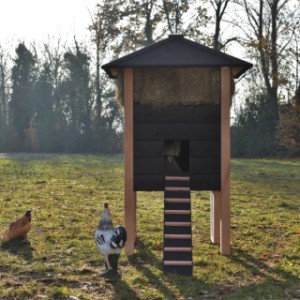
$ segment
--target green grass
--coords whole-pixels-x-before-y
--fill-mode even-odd
[[[138,192],[138,209],[137,213],[138,233],[137,247],[133,256],[129,257],[122,253],[119,263],[119,276],[107,279],[98,276],[104,265],[103,260],[96,252],[93,236],[101,214],[104,202],[109,202],[114,224],[123,223],[124,217],[123,190],[123,161],[121,156],[68,155],[48,157],[30,157],[0,158],[0,234],[2,235],[11,221],[22,215],[29,208],[33,209],[32,229],[29,234],[30,244],[15,243],[0,249],[0,299],[41,299],[40,295],[47,296],[47,299],[66,299],[71,295],[83,299],[258,299],[300,299],[300,236],[295,233],[300,227],[300,160],[232,160],[232,244],[233,254],[229,257],[224,257],[219,254],[219,247],[211,244],[209,236],[209,192],[192,192],[194,277],[186,277],[163,274],[162,266],[163,192]]]

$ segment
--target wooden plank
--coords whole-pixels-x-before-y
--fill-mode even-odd
[[[163,173],[157,174],[145,174],[135,173],[134,178],[134,190],[137,191],[164,191],[164,175]]]
[[[164,238],[169,239],[191,239],[192,235],[190,234],[166,234],[165,233]]]
[[[205,190],[209,191],[214,190],[221,190],[221,178],[220,174],[192,174],[191,177],[190,186],[192,191],[199,190]]]
[[[160,157],[164,156],[164,142],[162,141],[139,141],[135,140],[134,143],[134,155],[136,158],[139,157]]]
[[[165,198],[165,202],[168,203],[189,203],[191,202],[190,198]]]
[[[191,214],[191,211],[189,210],[165,210],[165,214],[177,214],[175,215],[182,214],[184,215]]]
[[[177,191],[175,192],[180,191],[190,191],[190,187],[165,187],[165,191]]]
[[[219,157],[190,157],[190,177],[193,177],[193,174],[220,174],[221,170],[221,161]]]
[[[230,117],[231,95],[231,82],[232,80],[231,69],[227,67],[223,67],[221,70],[221,203],[220,218],[221,222],[220,233],[220,239],[221,247],[220,251],[222,255],[231,255],[230,238]]]
[[[142,158],[135,158],[134,173],[137,174],[164,174],[164,157],[146,157]]]
[[[190,266],[192,265],[192,261],[164,261],[164,265],[171,266]]]
[[[190,156],[193,157],[220,157],[221,155],[221,145],[220,140],[216,141],[207,141],[204,140],[200,141],[190,141]]]
[[[192,223],[190,222],[165,222],[165,226],[176,226],[174,227],[179,226],[177,227],[184,226],[191,226]]]
[[[198,124],[200,123],[176,123],[172,124],[164,123],[139,123],[135,125],[134,136],[135,140],[146,141],[153,141],[176,140],[214,140],[216,141],[220,139],[220,124],[208,123]]]
[[[190,252],[192,251],[192,247],[164,247],[164,251],[167,252]]]
[[[125,180],[124,184],[125,216],[125,225],[127,232],[127,241],[125,246],[125,250],[127,255],[132,255],[134,251],[135,242],[136,238],[136,194],[134,190],[134,162],[133,131],[133,69],[124,69],[124,123],[125,127],[124,134],[124,152]]]
[[[151,106],[136,104],[134,106],[134,123],[177,123],[180,119],[180,122],[187,123],[220,123],[220,105],[201,105],[197,106],[193,105],[188,106],[182,105],[175,106],[169,107],[163,107],[156,109]]]
[[[190,179],[190,177],[182,176],[167,176],[166,175],[165,180],[169,181],[167,180],[172,181],[189,181]]]

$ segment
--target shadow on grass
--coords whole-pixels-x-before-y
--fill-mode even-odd
[[[123,280],[122,279],[120,274],[118,273],[116,273],[116,274],[107,278],[107,281],[114,287],[115,295],[113,298],[115,300],[139,300],[140,298],[134,290]]]
[[[231,259],[236,262],[243,266],[247,269],[254,275],[271,277],[275,280],[280,280],[282,283],[282,280],[291,280],[291,281],[295,280],[296,281],[300,279],[296,277],[296,276],[289,272],[284,270],[277,267],[273,267],[269,266],[262,260],[255,258],[246,251],[239,249],[237,250],[236,251],[236,255],[231,256]]]
[[[300,296],[300,291],[299,278],[292,273],[275,266],[270,266],[266,264],[263,260],[255,258],[245,250],[238,249],[235,254],[230,257],[233,261],[239,264],[249,271],[255,279],[256,276],[258,278],[258,282],[241,287],[234,290],[234,294],[238,296],[242,297],[242,295],[248,295],[248,296],[252,293],[258,296],[264,296],[268,295],[271,297],[278,297],[278,299],[284,299],[287,295],[288,289],[290,298],[285,299],[291,299],[295,298],[295,295],[291,295],[294,290],[298,293],[296,296]]]
[[[95,277],[97,281],[98,280],[105,280],[106,284],[111,285],[114,291],[114,297],[109,299],[118,300],[136,300],[140,299],[133,288],[128,285],[127,282],[122,279],[122,266],[117,266],[117,270],[114,270],[105,274],[104,272],[106,269],[103,261],[103,265],[99,265],[98,260],[93,260],[89,262],[94,269],[85,269],[78,273],[81,275],[86,275],[88,274]],[[94,271],[97,269],[97,272]]]
[[[186,298],[197,295],[200,300],[202,296],[206,296],[205,291],[210,290],[212,287],[206,284],[192,276],[187,276],[169,273],[163,273],[163,262],[157,258],[145,244],[140,240],[138,240],[136,249],[137,249],[136,253],[132,256],[129,256],[128,259],[129,263],[147,278],[148,284],[157,290],[167,298],[165,299],[178,299],[178,297],[182,297]],[[179,291],[179,295],[177,294],[168,287],[168,285],[174,287],[175,285],[175,290]],[[147,266],[156,266],[157,270],[157,274]]]
[[[146,245],[139,239],[136,246],[137,250],[134,255],[128,257],[129,263],[138,271],[143,274],[143,276],[147,278],[148,284],[154,287],[159,291],[165,296],[171,297],[172,299],[176,299],[175,294],[165,285],[161,276],[153,272],[148,266],[149,265],[156,266],[159,271],[163,270],[162,269],[162,262],[157,259],[152,253]]]
[[[29,241],[25,241],[22,239],[15,239],[1,246],[1,248],[3,251],[7,251],[14,255],[19,256],[28,261],[33,259],[33,255],[32,251],[35,250],[31,247],[31,243]]]

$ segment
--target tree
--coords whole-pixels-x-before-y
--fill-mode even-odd
[[[163,9],[167,23],[168,30],[171,34],[178,33],[182,32],[183,20],[183,16],[189,9],[189,5],[188,1],[182,0],[171,0],[173,1],[167,0],[163,0]]]
[[[245,9],[248,21],[249,29],[244,30],[246,36],[245,45],[254,51],[254,55],[258,61],[264,85],[267,91],[269,104],[274,124],[277,122],[279,109],[279,88],[285,85],[287,81],[285,69],[286,59],[288,55],[289,47],[288,47],[292,37],[292,33],[299,23],[295,21],[294,17],[296,12],[291,10],[289,6],[290,0],[259,0],[256,4],[250,4],[249,1],[243,0],[243,5]]]
[[[214,19],[215,27],[213,37],[213,48],[217,50],[221,50],[230,43],[237,40],[236,36],[228,38],[224,41],[221,40],[221,32],[222,34],[221,26],[224,16],[230,2],[233,2],[229,0],[210,0],[210,3],[214,10],[215,15]]]
[[[54,89],[51,80],[51,73],[50,68],[48,63],[44,63],[44,64],[36,84],[34,92],[35,99],[34,108],[35,113],[34,122],[34,126],[36,130],[37,136],[37,150],[43,152],[51,152],[57,150],[57,144],[55,141],[57,135],[57,131],[55,129],[54,101]]]
[[[288,151],[289,154],[300,154],[300,106],[295,97],[294,102],[284,105],[281,109],[277,131],[278,144]]]
[[[16,49],[17,58],[15,59],[15,63],[12,69],[12,92],[10,104],[10,116],[13,133],[11,143],[12,150],[30,150],[30,145],[26,144],[26,131],[30,126],[30,122],[33,115],[33,93],[36,76],[36,72],[35,67],[36,59],[23,43],[20,43]]]
[[[98,5],[95,20],[103,25],[97,25],[97,30],[103,32],[100,34],[105,36],[105,40],[110,40],[110,49],[118,56],[123,52],[131,51],[139,47],[149,45],[155,41],[164,37],[168,34],[182,34],[198,40],[203,39],[204,26],[208,23],[207,9],[203,7],[203,3],[195,0],[164,0],[160,1],[152,0],[139,1],[129,0],[124,0],[120,1],[103,1],[102,4]]]
[[[291,68],[292,65],[290,60],[291,54],[290,44],[296,29],[299,25],[299,21],[295,16],[299,10],[293,8],[291,0],[261,0],[252,2],[245,0],[236,0],[235,2],[245,9],[245,16],[240,13],[240,17],[239,21],[243,21],[242,26],[235,22],[236,28],[239,28],[243,33],[241,38],[239,39],[244,46],[250,56],[257,62],[252,72],[256,72],[252,90],[260,90],[266,92],[266,104],[268,113],[265,118],[268,122],[263,130],[268,133],[269,140],[274,150],[277,146],[276,130],[279,118],[280,103],[283,99],[284,91],[288,90],[288,84],[290,80]]]
[[[64,65],[66,73],[63,81],[60,87],[64,104],[64,111],[68,124],[68,129],[66,137],[66,151],[78,151],[87,150],[91,141],[91,116],[92,104],[90,84],[89,56],[81,50],[75,38],[75,52],[70,50],[64,54]]]
[[[101,71],[100,67],[103,61],[108,54],[108,49],[113,40],[115,40],[121,32],[117,27],[116,24],[118,24],[120,17],[119,17],[117,8],[118,6],[116,2],[112,1],[105,0],[98,4],[95,14],[90,13],[91,19],[91,24],[89,27],[91,34],[91,38],[93,43],[95,47],[95,76],[94,80],[95,94],[95,122],[97,127],[101,127],[101,123],[103,103],[102,94],[103,93],[101,83],[103,80],[101,77]],[[122,4],[118,2],[120,5]]]
[[[62,97],[61,88],[64,75],[64,53],[63,49],[67,45],[62,41],[60,37],[56,40],[49,37],[47,42],[43,43],[43,47],[41,59],[42,68],[41,72],[42,74],[44,69],[44,75],[46,78],[46,82],[52,86],[53,100],[54,101],[52,110],[53,118],[54,118],[55,134],[52,138],[51,143],[52,141],[51,149],[54,151],[59,152],[63,150],[63,145],[65,137],[65,129],[67,126],[66,120],[64,112],[64,105]]]
[[[120,53],[153,43],[157,36],[157,26],[161,19],[161,14],[159,2],[155,0],[136,1],[132,0],[125,0],[121,1],[103,1],[102,4],[97,6],[97,11],[95,15],[92,28],[98,32],[98,36],[101,36],[102,46],[101,50],[107,55],[106,51],[107,45],[112,50],[114,56],[119,56]]]
[[[161,20],[161,14],[160,16],[158,1],[152,0],[147,0],[143,1],[128,1],[123,4],[123,6],[119,7],[120,22],[119,24],[121,32],[124,32],[123,42],[125,42],[124,46],[116,48],[119,52],[128,49],[134,49],[137,47],[150,45],[150,44],[154,43],[158,33],[156,32],[157,26]]]
[[[8,94],[8,57],[3,48],[0,45],[0,146],[1,148],[5,147],[7,139],[8,125],[8,99],[9,101]]]
[[[262,92],[257,94],[253,93],[253,95],[246,98],[244,106],[242,106],[237,114],[235,121],[232,127],[232,156],[249,157],[256,157],[271,156],[277,153],[278,147],[274,146],[273,135],[270,135],[270,128],[268,100],[268,96],[266,92]]]

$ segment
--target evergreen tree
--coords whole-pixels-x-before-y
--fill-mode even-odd
[[[49,66],[47,63],[45,63],[36,84],[35,89],[35,113],[34,124],[36,129],[37,135],[37,140],[38,150],[42,152],[51,152],[57,150],[55,140],[56,136],[55,125],[55,117],[53,109],[54,107],[54,94],[53,87],[51,83],[51,74]]]
[[[0,45],[0,148],[3,149],[6,147],[8,130],[8,76],[8,57],[3,48]]]
[[[30,126],[30,122],[33,115],[33,93],[35,81],[35,66],[36,60],[31,52],[26,47],[23,43],[20,43],[16,50],[17,57],[14,62],[14,65],[12,69],[12,92],[10,104],[10,116],[13,133],[11,143],[12,150],[22,151],[23,150],[31,150],[26,140],[26,131]]]
[[[75,42],[76,49],[74,53],[71,51],[66,52],[64,56],[65,78],[61,85],[61,94],[64,105],[64,111],[68,125],[65,141],[66,142],[65,149],[73,152],[88,151],[92,146],[91,118],[92,114],[92,102],[90,84],[89,56],[81,51],[76,41]]]
[[[276,146],[276,137],[274,133],[273,119],[269,111],[268,96],[266,92],[263,92],[256,95],[247,98],[244,105],[240,110],[232,127],[232,155],[242,157],[259,157],[272,156],[276,155],[278,150]]]
[[[50,132],[54,132],[51,141],[51,148],[47,151],[52,151],[59,152],[63,151],[63,145],[65,137],[65,130],[67,126],[66,117],[64,113],[64,104],[62,99],[63,95],[61,88],[64,74],[64,67],[63,62],[64,52],[63,48],[67,46],[59,37],[56,41],[53,38],[43,45],[43,54],[42,58],[43,60],[43,64],[42,73],[44,69],[44,76],[48,85],[51,85],[52,89],[52,96],[53,106],[52,110],[53,120],[54,124],[52,124],[52,117],[49,117],[50,126],[51,126]],[[42,78],[42,83],[44,80]]]

